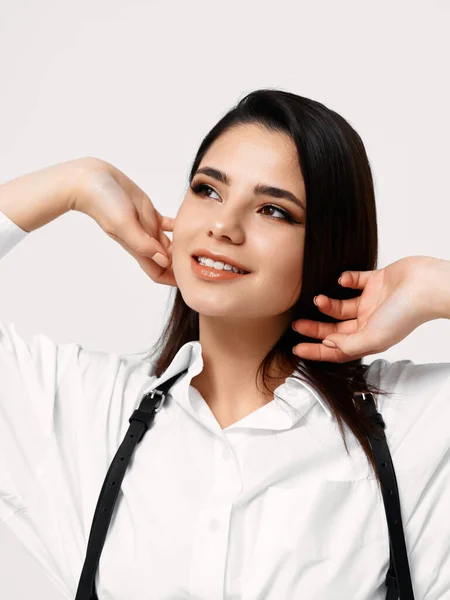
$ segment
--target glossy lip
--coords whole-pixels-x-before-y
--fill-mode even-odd
[[[235,267],[246,272],[247,273],[251,272],[247,267],[237,262],[229,257],[225,255],[215,253],[203,248],[199,249],[195,249],[191,255],[195,257],[202,256],[213,259],[215,261],[219,261],[230,264],[230,265]]]
[[[245,274],[235,273],[234,271],[222,270],[217,270],[211,267],[206,266],[199,263],[197,259],[193,256],[191,256],[191,266],[192,270],[198,277],[207,281],[229,281],[234,280],[245,277]]]

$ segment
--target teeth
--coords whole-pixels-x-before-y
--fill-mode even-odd
[[[206,266],[213,267],[214,269],[231,271],[242,274],[245,274],[246,272],[235,267],[229,264],[219,261],[215,261],[212,259],[205,257],[197,257],[198,262]]]

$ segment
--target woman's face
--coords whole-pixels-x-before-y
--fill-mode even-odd
[[[172,259],[174,275],[183,298],[188,306],[201,314],[232,319],[254,319],[279,316],[294,305],[300,294],[305,230],[305,210],[298,204],[287,198],[255,193],[254,188],[260,184],[288,191],[306,208],[305,188],[294,143],[288,135],[269,131],[258,125],[246,123],[227,131],[211,145],[201,162],[176,216],[173,232]],[[244,266],[250,273],[227,281],[202,278],[192,270],[192,254],[200,248],[224,255]],[[221,172],[229,179],[227,184],[210,175],[198,173],[204,166]]]

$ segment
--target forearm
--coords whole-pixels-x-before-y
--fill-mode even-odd
[[[72,203],[78,180],[86,168],[86,162],[89,158],[81,158],[57,164],[16,178],[0,185],[0,210],[23,230],[29,232],[39,228],[72,209]]]

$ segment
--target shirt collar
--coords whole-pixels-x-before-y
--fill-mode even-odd
[[[270,429],[283,429],[292,427],[317,401],[330,419],[333,415],[325,400],[308,383],[298,380],[292,376],[288,376],[284,382],[275,389],[274,401],[255,411],[227,429],[240,426],[253,427],[264,427],[270,422]],[[198,394],[189,393],[190,380],[203,370],[203,363],[201,343],[197,340],[185,343],[178,351],[169,366],[160,377],[146,382],[141,391],[141,397],[174,376],[187,369],[187,373],[175,381],[170,390],[170,394],[187,410],[198,415],[199,411]]]

